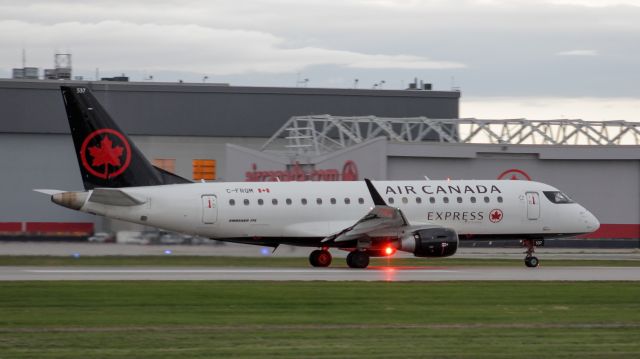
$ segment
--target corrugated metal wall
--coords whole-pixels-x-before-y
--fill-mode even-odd
[[[370,115],[396,117],[425,116],[435,118],[457,118],[460,92],[377,90],[244,87],[189,84],[74,82],[70,84],[84,84],[93,90],[96,96],[127,133],[141,135],[239,137],[271,137],[291,116],[318,114],[347,115]],[[0,132],[35,133],[69,133],[59,88],[61,81],[28,81],[0,80]]]

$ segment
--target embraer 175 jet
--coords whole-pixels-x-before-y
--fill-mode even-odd
[[[52,190],[36,190],[50,195],[54,203],[83,212],[218,240],[274,247],[283,244],[318,248],[308,256],[312,267],[328,267],[331,263],[330,247],[349,251],[346,264],[353,268],[367,268],[370,257],[391,255],[398,251],[409,252],[418,257],[444,257],[454,255],[459,245],[459,239],[520,239],[527,248],[525,263],[529,268],[538,266],[538,260],[533,254],[536,245],[541,245],[546,238],[568,237],[596,231],[600,223],[590,212],[554,187],[533,181],[478,180],[415,181],[295,182],[253,183],[249,182],[195,183],[153,166],[115,123],[86,87],[62,85],[61,89],[85,191],[71,192]]]

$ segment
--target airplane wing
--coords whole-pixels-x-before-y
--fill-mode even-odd
[[[369,179],[365,179],[368,188],[375,206],[362,218],[353,225],[327,237],[322,240],[323,243],[332,242],[342,242],[385,235],[398,230],[402,227],[410,226],[408,221],[400,209],[389,206],[386,204]]]
[[[409,225],[401,210],[387,206],[375,206],[371,211],[353,225],[335,234],[328,236],[322,240],[323,243],[330,242],[341,242],[355,240],[364,237],[370,237],[383,234],[383,232],[387,232],[393,230]]]

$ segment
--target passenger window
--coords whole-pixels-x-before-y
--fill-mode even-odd
[[[434,197],[430,197],[429,200],[429,202],[433,204],[433,203],[437,202],[436,201]]]
[[[416,202],[417,204],[421,204],[422,202],[421,197],[416,197]]]
[[[244,199],[244,202],[243,200],[244,205],[249,205],[249,200],[248,199]]]
[[[476,198],[472,196],[473,197],[470,197],[471,204],[472,203],[476,203]]]
[[[272,198],[272,203],[273,205],[277,205],[278,204],[278,200],[274,198],[273,200]]]
[[[388,199],[388,203],[391,204],[395,203],[394,202],[394,199],[390,197]]]
[[[403,204],[407,204],[408,202],[408,198],[404,197],[402,199]]]
[[[321,205],[322,203],[322,199],[321,198],[317,198],[316,201],[318,205]]]
[[[461,197],[457,197],[457,203],[462,203],[463,201]]]
[[[301,201],[302,205],[306,205],[307,204],[307,200],[306,198],[302,198]]]
[[[263,199],[258,199],[258,205],[263,205],[264,202]]]
[[[344,198],[344,203],[348,205],[349,203],[350,205],[350,199],[348,198]]]
[[[491,202],[490,201],[490,198],[487,196],[484,197],[484,202],[487,203]]]
[[[335,198],[331,198],[330,201],[331,204],[334,205],[336,204],[336,199]]]
[[[449,198],[447,197],[443,197],[443,202],[445,203],[449,203]]]
[[[292,200],[289,198],[286,199],[286,204],[289,205],[293,204],[292,203]]]
[[[503,198],[500,196],[498,196],[497,199],[498,203],[503,203]]]
[[[234,199],[230,199],[229,201],[229,205],[233,206],[235,205],[235,201]]]
[[[364,199],[362,198],[358,198],[359,205],[360,204],[364,204]]]

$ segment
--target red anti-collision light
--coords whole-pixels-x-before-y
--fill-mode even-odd
[[[387,247],[386,247],[384,251],[385,255],[389,256],[395,253],[395,249],[389,246]]]

